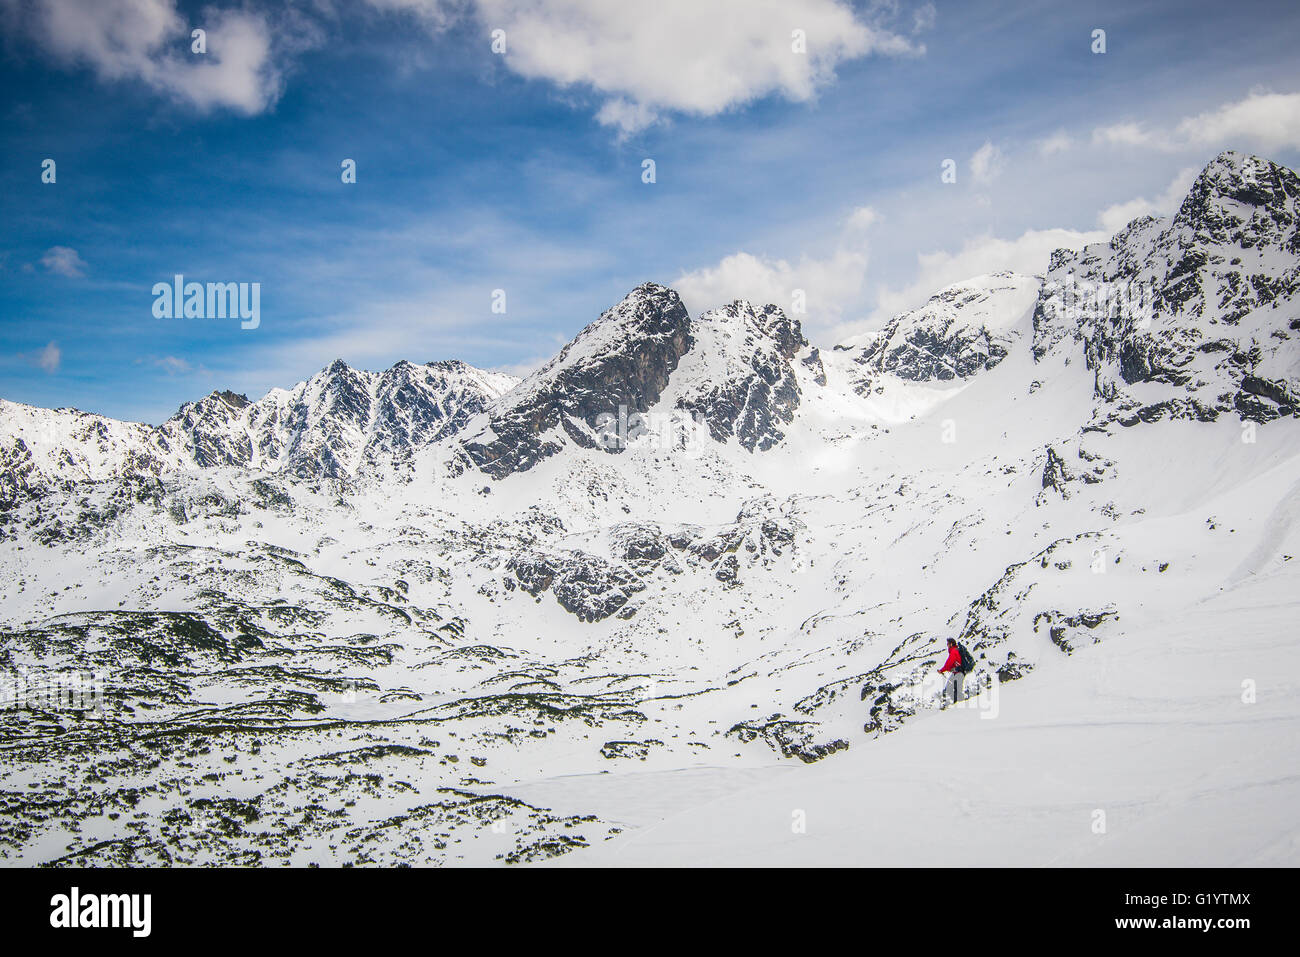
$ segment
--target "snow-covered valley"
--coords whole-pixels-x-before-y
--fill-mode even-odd
[[[0,664],[12,678],[0,721],[0,857],[12,864],[957,864],[1294,864],[1300,861],[1300,707],[1292,669],[1300,617],[1300,178],[1266,160],[1225,152],[1203,171],[1174,218],[1136,220],[1109,243],[1056,254],[1044,277],[999,273],[956,284],[867,337],[816,348],[779,306],[737,302],[691,318],[674,291],[648,282],[585,329],[553,360],[522,382],[450,361],[362,373],[342,363],[258,401],[215,391],[157,428],[0,401]],[[966,703],[940,710],[936,672],[947,637],[960,638],[978,659]]]

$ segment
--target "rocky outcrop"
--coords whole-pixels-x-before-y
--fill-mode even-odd
[[[535,597],[546,591],[551,592],[559,604],[583,622],[600,621],[617,613],[623,618],[631,617],[636,609],[628,604],[634,594],[646,587],[631,569],[583,552],[573,552],[554,555],[526,552],[509,559],[507,566],[508,576],[504,582],[507,590],[519,587]]]
[[[1091,644],[1101,640],[1105,630],[1097,631],[1105,623],[1118,621],[1118,612],[1111,608],[1097,611],[1081,611],[1075,614],[1066,614],[1056,611],[1041,612],[1033,618],[1033,631],[1038,634],[1041,627],[1054,645],[1066,654],[1070,654],[1085,642]]]
[[[746,744],[760,738],[784,757],[797,758],[805,763],[813,763],[850,746],[845,739],[833,739],[817,743],[816,732],[819,726],[816,722],[784,720],[777,714],[763,721],[742,722],[732,726],[726,734]]]

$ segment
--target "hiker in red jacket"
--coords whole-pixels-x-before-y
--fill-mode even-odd
[[[957,641],[953,638],[947,638],[947,645],[948,655],[944,665],[938,670],[942,674],[946,673],[949,675],[948,682],[943,691],[940,702],[946,702],[949,688],[952,688],[952,699],[954,704],[962,697],[962,693],[965,674],[962,665],[962,660]]]

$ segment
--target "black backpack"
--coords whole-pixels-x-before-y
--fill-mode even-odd
[[[960,662],[959,669],[964,673],[970,673],[975,668],[975,661],[967,648],[959,642],[957,646],[960,656]]]

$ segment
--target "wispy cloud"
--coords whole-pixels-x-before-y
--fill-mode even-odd
[[[1107,207],[1098,214],[1098,223],[1102,229],[1109,233],[1117,232],[1137,217],[1145,215],[1167,215],[1175,211],[1186,195],[1199,171],[1193,166],[1181,170],[1162,193],[1152,201],[1142,196]]]
[[[870,206],[861,206],[853,210],[846,222],[846,229],[853,231],[866,231],[879,222],[881,216],[877,210]]]
[[[1003,167],[1003,155],[1000,149],[991,142],[987,141],[970,157],[969,166],[974,182],[978,185],[985,186],[989,184],[1001,174]]]
[[[87,265],[75,249],[64,246],[54,246],[47,250],[42,256],[40,260],[41,265],[49,272],[69,278],[80,278],[84,276]]]
[[[1037,146],[1041,156],[1050,156],[1066,152],[1074,147],[1074,140],[1066,131],[1062,129],[1045,138],[1039,140]]]
[[[53,374],[58,371],[61,364],[62,352],[56,342],[52,341],[33,356],[33,363],[39,368],[48,374]]]
[[[489,371],[501,373],[522,379],[543,366],[551,359],[551,355],[535,356],[513,363],[492,366]]]
[[[1110,233],[1056,228],[1026,231],[1016,238],[1006,239],[989,234],[966,240],[956,252],[940,251],[917,254],[917,274],[905,287],[885,287],[878,295],[878,319],[914,307],[937,291],[953,283],[978,275],[1007,270],[1029,275],[1040,274],[1046,270],[1051,252],[1058,248],[1079,248],[1090,243],[1105,241]]]
[[[1094,129],[1091,138],[1093,145],[1106,146],[1148,146],[1163,145],[1159,135],[1144,129],[1141,124],[1133,122],[1123,122]]]

